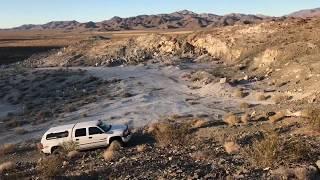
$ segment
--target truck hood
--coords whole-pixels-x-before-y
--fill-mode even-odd
[[[109,134],[120,135],[124,134],[122,133],[129,127],[126,125],[112,125],[111,129],[108,131]]]

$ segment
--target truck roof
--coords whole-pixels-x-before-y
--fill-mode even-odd
[[[48,133],[61,132],[71,130],[74,128],[84,128],[89,127],[96,126],[100,123],[102,122],[100,120],[96,120],[94,121],[90,121],[78,123],[66,125],[63,125],[50,128],[47,132]]]

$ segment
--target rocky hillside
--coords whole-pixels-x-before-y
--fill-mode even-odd
[[[40,25],[23,25],[13,29],[16,30],[81,30],[92,29],[96,30],[105,31],[128,30],[145,29],[153,28],[154,29],[164,29],[187,28],[214,27],[219,26],[224,26],[238,24],[251,24],[260,22],[266,20],[270,20],[273,18],[269,17],[252,15],[238,14],[230,14],[223,16],[212,14],[199,14],[186,10],[175,12],[170,14],[148,15],[142,15],[128,18],[114,17],[109,20],[107,20],[100,22],[94,22],[80,23],[76,21],[60,21],[50,22],[46,24]]]
[[[298,11],[291,14],[288,16],[293,17],[305,18],[312,17],[319,17],[320,15],[320,8],[316,8],[314,9],[310,9]]]

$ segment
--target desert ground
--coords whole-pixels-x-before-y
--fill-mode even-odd
[[[266,22],[259,24],[231,26],[197,30],[163,31],[91,32],[83,32],[78,35],[72,32],[47,33],[43,32],[14,32],[11,38],[8,34],[0,35],[3,48],[30,47],[55,47],[50,50],[42,50],[36,54],[32,53],[11,61],[19,61],[1,66],[0,77],[0,174],[2,179],[42,179],[51,178],[74,179],[228,179],[319,179],[320,153],[319,83],[320,77],[318,57],[320,57],[319,18],[305,20],[292,18],[282,22]],[[89,151],[79,152],[69,149],[64,155],[54,156],[47,156],[40,153],[37,146],[42,135],[49,127],[98,119],[111,123],[124,123],[130,125],[134,134],[131,142],[125,147],[110,147]]]

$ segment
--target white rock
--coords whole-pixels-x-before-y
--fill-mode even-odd
[[[227,78],[221,78],[220,80],[220,84],[223,84],[227,82]]]
[[[319,159],[316,163],[316,164],[319,170],[320,168],[320,161]]]

